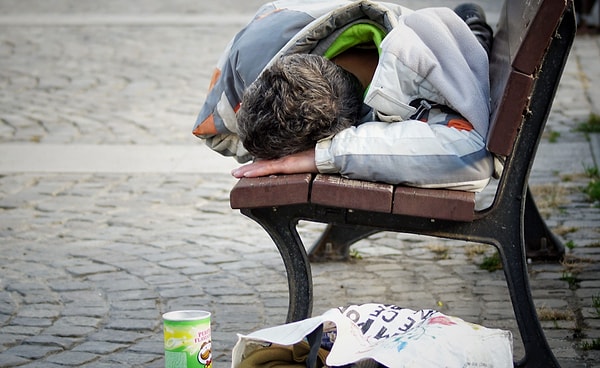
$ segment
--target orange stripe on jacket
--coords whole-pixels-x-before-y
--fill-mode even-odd
[[[197,136],[212,135],[217,134],[216,126],[215,126],[213,114],[211,114],[201,123],[197,125],[195,129],[193,130],[193,134]]]
[[[201,123],[197,125],[197,127],[193,130],[193,134],[197,136],[212,135],[217,134],[217,130],[215,125],[214,118],[213,114],[211,114]],[[209,93],[213,89],[218,80],[221,75],[221,71],[219,68],[215,68],[210,81],[208,91]]]
[[[193,130],[193,134],[197,136],[202,136],[219,134],[216,127],[214,120],[214,114],[210,114],[203,122],[197,125],[197,127]],[[209,93],[213,88],[217,82],[221,74],[221,69],[216,68],[212,76],[209,87]],[[237,113],[241,105],[238,101],[237,106],[233,107],[233,111]]]
[[[474,129],[471,123],[463,119],[451,119],[447,124],[448,127],[454,128],[458,130],[461,130],[470,131]]]
[[[215,69],[211,78],[209,86],[208,91],[212,90],[217,81],[221,75],[221,71],[219,68],[215,68]]]
[[[200,137],[200,136],[213,135],[218,134],[218,132],[214,120],[214,114],[210,114],[202,123],[198,124],[196,128],[193,130],[193,134]],[[234,112],[238,111],[242,103],[238,103],[234,108]]]

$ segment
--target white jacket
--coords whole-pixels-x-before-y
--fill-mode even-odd
[[[234,156],[241,162],[251,159],[237,138],[235,112],[244,90],[270,62],[284,54],[304,52],[321,54],[339,31],[349,24],[366,20],[381,26],[388,32],[382,43],[377,69],[364,100],[371,110],[360,125],[345,130],[318,143],[316,149],[316,164],[321,173],[337,173],[350,178],[434,188],[438,187],[476,191],[483,189],[492,175],[493,161],[485,146],[490,114],[488,60],[485,51],[467,26],[452,10],[445,8],[430,8],[413,11],[397,5],[367,1],[298,1],[276,1],[262,7],[253,21],[232,40],[218,65],[216,83],[212,88],[194,127],[194,134],[206,140],[207,144],[221,153]],[[423,100],[449,107],[470,122],[474,129],[449,127],[448,120],[461,118],[443,109],[431,109],[427,123],[410,118],[416,113],[415,102]],[[272,32],[278,26],[275,40]]]

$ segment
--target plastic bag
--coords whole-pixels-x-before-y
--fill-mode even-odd
[[[255,351],[273,346],[293,346],[309,337],[308,346],[314,346],[315,351],[321,352],[325,347],[332,350],[326,355],[325,364],[329,367],[339,367],[371,359],[386,367],[395,368],[464,367],[507,368],[513,367],[512,345],[512,335],[510,331],[488,328],[467,322],[459,318],[445,315],[435,310],[413,310],[392,305],[376,304],[365,304],[332,309],[319,316],[296,322],[263,329],[247,335],[238,335],[238,341],[233,350],[232,368],[242,367],[242,362]],[[299,366],[311,366],[302,361]],[[326,341],[331,341],[329,347]]]

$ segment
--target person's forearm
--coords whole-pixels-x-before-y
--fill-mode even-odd
[[[314,150],[305,151],[273,160],[260,160],[240,167],[232,171],[232,175],[237,178],[248,177],[254,177],[265,176],[275,174],[313,173],[318,172],[315,163],[315,154]]]

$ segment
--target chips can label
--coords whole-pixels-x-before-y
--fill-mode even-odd
[[[210,312],[191,310],[185,311],[177,311],[165,313],[163,318],[165,360],[165,368],[212,368],[212,352],[211,345]]]

